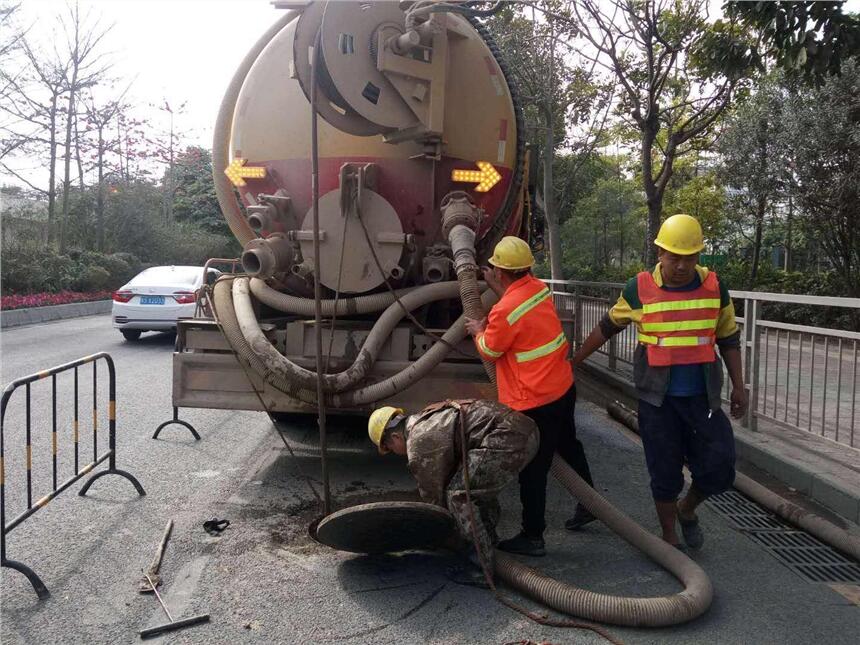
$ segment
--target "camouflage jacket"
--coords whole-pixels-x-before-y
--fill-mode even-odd
[[[422,500],[445,507],[445,489],[462,462],[459,423],[459,412],[455,401],[430,405],[420,412],[408,417],[406,423],[406,435],[408,466],[417,483]],[[509,433],[511,447],[519,448],[525,444],[522,435],[536,434],[536,428],[530,419],[495,401],[478,400],[466,402],[465,427],[467,450],[479,448],[487,435],[495,431],[500,431],[500,435],[494,442],[504,449],[504,433]]]

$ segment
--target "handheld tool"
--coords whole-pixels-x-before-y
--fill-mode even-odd
[[[171,518],[167,524],[160,544],[153,560],[147,572],[139,582],[139,593],[150,593],[155,591],[155,587],[161,584],[161,580],[159,572],[164,553],[173,528],[173,521]]]
[[[156,588],[155,583],[148,574],[144,574],[144,578],[149,582],[151,589],[155,594],[163,610],[167,616],[170,622],[154,627],[144,629],[139,631],[140,637],[144,639],[194,625],[210,621],[209,613],[174,621],[168,609]]]

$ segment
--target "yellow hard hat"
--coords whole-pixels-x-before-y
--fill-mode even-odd
[[[393,417],[406,414],[404,409],[387,406],[383,406],[373,411],[369,419],[368,426],[368,433],[372,442],[379,448],[383,433],[388,426]]]
[[[679,255],[691,255],[699,252],[704,248],[703,233],[699,222],[692,216],[685,214],[676,214],[666,219],[661,226],[655,241],[656,245],[666,250]]]
[[[528,244],[520,238],[513,236],[505,236],[496,244],[492,257],[487,261],[492,265],[502,269],[513,270],[520,270],[529,268],[533,266],[535,261]]]

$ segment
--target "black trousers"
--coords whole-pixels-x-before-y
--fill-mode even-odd
[[[582,443],[577,439],[574,415],[576,398],[575,383],[561,398],[539,407],[521,411],[535,422],[539,430],[540,444],[536,457],[519,473],[520,495],[522,507],[522,529],[529,537],[541,537],[545,529],[546,486],[548,474],[554,454],[557,452],[590,486],[594,485]]]

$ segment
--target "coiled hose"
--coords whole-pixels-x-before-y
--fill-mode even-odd
[[[554,455],[551,472],[574,497],[609,528],[669,571],[683,583],[684,590],[674,595],[652,598],[619,597],[585,590],[557,580],[520,562],[504,552],[495,551],[495,573],[502,581],[552,608],[564,613],[600,622],[633,626],[664,626],[689,621],[706,611],[712,601],[713,591],[709,578],[697,564],[678,550],[644,529],[626,515],[617,509],[591,487],[560,456]],[[470,318],[481,319],[485,312],[477,299],[476,270],[474,263],[474,234],[468,235],[464,226],[454,226],[449,235],[464,309]],[[491,381],[496,384],[494,363],[484,360],[484,366]]]
[[[734,487],[788,522],[803,529],[844,553],[860,561],[860,538],[837,526],[824,518],[793,503],[740,472],[735,473]],[[624,424],[638,435],[639,429],[637,412],[616,401],[606,406],[610,416]]]
[[[278,391],[310,405],[315,405],[317,400],[316,393],[280,372],[272,370],[265,360],[257,353],[243,335],[234,306],[229,278],[217,281],[213,290],[213,313],[228,343],[242,362]],[[451,347],[462,341],[466,335],[464,319],[461,315],[442,336],[443,342],[436,343],[418,359],[403,370],[385,380],[343,393],[326,395],[326,404],[342,408],[369,404],[389,397],[413,385],[430,372],[445,358]],[[482,297],[483,306],[490,308],[498,299],[493,292],[488,290]]]
[[[370,371],[384,343],[404,316],[410,311],[435,301],[456,298],[459,292],[459,284],[452,281],[425,285],[408,291],[400,297],[399,302],[389,305],[376,321],[351,366],[340,373],[323,375],[323,387],[326,392],[342,392],[355,387]],[[241,277],[234,280],[232,289],[233,303],[241,332],[253,351],[274,372],[282,374],[284,378],[312,390],[316,385],[316,373],[295,363],[279,352],[265,336],[256,318],[251,300],[247,278]],[[330,308],[334,311],[333,300]],[[293,298],[300,301],[305,299]]]
[[[396,296],[401,298],[418,287],[412,287],[403,289],[356,297],[321,300],[322,316],[340,316],[367,314],[382,310],[396,302]],[[314,316],[314,300],[279,292],[271,287],[264,281],[258,278],[251,278],[250,283],[250,289],[256,299],[273,308],[282,312],[305,316]]]

